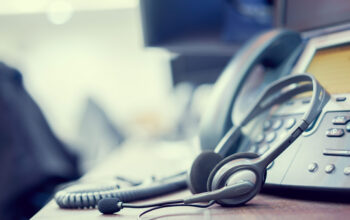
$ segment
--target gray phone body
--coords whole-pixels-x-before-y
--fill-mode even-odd
[[[309,61],[317,48],[310,46],[315,44],[313,39],[304,39],[296,32],[285,30],[273,30],[254,39],[243,48],[230,62],[215,85],[212,98],[208,104],[209,108],[203,118],[200,133],[200,141],[202,150],[214,149],[224,134],[240,119],[244,109],[240,109],[242,100],[249,102],[249,96],[254,101],[254,91],[258,92],[271,82],[289,74],[295,74],[304,72]],[[287,187],[322,190],[350,190],[350,184],[350,93],[333,95],[317,119],[305,133],[300,137],[268,167],[266,183],[266,187]],[[266,152],[277,137],[287,132],[290,124],[299,119],[307,108],[309,97],[300,97],[282,105],[277,113],[271,114],[267,113],[255,120],[254,125],[244,131],[240,141],[232,146],[228,154],[236,152],[254,152],[260,154]],[[254,68],[259,65],[264,68],[263,77],[260,81],[259,88],[252,84],[250,93],[241,94],[247,84],[258,76],[263,76],[254,73]],[[319,47],[326,47],[350,42],[342,37],[342,41],[328,43]],[[346,118],[340,123],[334,123],[335,120],[342,117]],[[279,57],[273,62],[268,62],[271,56]]]

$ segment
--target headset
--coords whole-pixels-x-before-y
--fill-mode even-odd
[[[308,128],[321,112],[323,108],[330,98],[329,94],[318,82],[311,74],[298,74],[285,77],[275,81],[267,87],[257,100],[256,104],[249,110],[247,114],[240,123],[233,127],[226,133],[213,152],[202,152],[194,161],[188,174],[188,185],[193,195],[183,199],[167,201],[158,203],[139,205],[124,203],[123,199],[115,198],[103,199],[99,201],[98,206],[99,211],[105,214],[111,214],[117,212],[123,208],[152,208],[140,214],[139,217],[153,210],[166,207],[179,206],[189,206],[205,208],[217,203],[223,206],[239,206],[244,204],[249,201],[259,193],[265,181],[267,166],[275,159],[290,145]],[[265,153],[261,155],[253,153],[237,153],[229,156],[223,159],[233,145],[237,144],[239,138],[242,134],[242,128],[263,112],[275,105],[281,104],[295,96],[308,91],[313,91],[308,109],[294,126],[283,137],[279,137],[276,143]],[[200,202],[209,202],[206,204],[194,204]]]

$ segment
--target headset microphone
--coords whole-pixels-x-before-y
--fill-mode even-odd
[[[120,199],[116,198],[107,198],[103,199],[98,202],[98,208],[101,213],[106,214],[112,214],[118,212],[124,208],[144,208],[157,207],[169,205],[174,204],[181,204],[185,205],[195,203],[204,202],[208,202],[214,200],[221,199],[230,198],[243,195],[248,193],[254,188],[254,184],[249,181],[241,181],[233,185],[229,185],[217,190],[194,195],[188,197],[184,199],[167,201],[159,203],[136,205],[127,203],[123,203]]]
[[[229,185],[229,183],[224,187],[217,190],[202,193],[196,194],[193,195],[187,198],[183,199],[183,203],[186,204],[196,203],[201,202],[207,202],[213,200],[224,199],[228,199],[236,197],[242,196],[250,192],[254,189],[255,183],[245,180],[240,180],[239,182],[234,184],[235,185]]]

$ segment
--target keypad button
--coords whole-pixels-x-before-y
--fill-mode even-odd
[[[335,125],[344,125],[348,122],[350,121],[350,117],[348,116],[335,116],[337,117],[333,118],[332,123]]]
[[[294,118],[290,118],[286,121],[285,126],[286,129],[291,129],[295,124],[296,123],[296,119]]]
[[[265,139],[267,143],[272,143],[276,138],[276,132],[272,132],[268,134]]]
[[[350,175],[350,165],[349,167],[345,167],[343,172],[344,172],[345,175]]]
[[[260,155],[264,154],[265,152],[269,150],[270,146],[266,144],[267,145],[263,145],[263,146],[259,148],[258,153]]]
[[[258,149],[258,146],[254,144],[253,146],[252,144],[247,152],[254,153],[256,153]]]
[[[255,140],[255,143],[259,144],[263,142],[265,138],[265,135],[262,133],[258,135]]]
[[[345,127],[347,132],[350,132],[350,123],[349,121],[346,125],[346,127]]]
[[[312,164],[311,162],[308,166],[308,171],[311,172],[315,172],[317,170],[318,166],[318,164],[314,162]]]
[[[330,164],[325,167],[325,172],[329,174],[333,172],[335,169],[335,165],[334,164]]]
[[[340,137],[344,135],[344,131],[343,129],[335,128],[330,128],[332,129],[328,129],[326,133],[327,136],[330,137]]]
[[[277,130],[281,128],[283,124],[283,120],[282,119],[278,119],[273,123],[272,128],[275,130]]]
[[[338,102],[342,102],[346,100],[346,97],[337,97],[336,100]]]
[[[272,124],[273,123],[269,120],[265,120],[267,121],[264,121],[263,126],[263,128],[265,131],[271,128]]]

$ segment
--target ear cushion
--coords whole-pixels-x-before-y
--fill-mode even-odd
[[[224,165],[228,162],[234,160],[238,159],[243,158],[253,159],[259,157],[259,155],[255,153],[247,152],[241,152],[243,153],[238,153],[231,155],[227,157],[221,161],[213,168],[208,177],[207,186],[207,191],[211,191],[212,190],[211,187],[213,179],[217,171]],[[265,178],[264,176],[264,181],[262,182],[265,182]],[[266,177],[266,174],[265,175]]]
[[[188,186],[191,192],[194,194],[205,192],[207,191],[207,187],[206,186],[208,178],[209,175],[212,170],[222,159],[222,157],[218,154],[211,151],[205,151],[198,155],[197,157],[193,163],[189,172],[188,178],[187,180]]]

